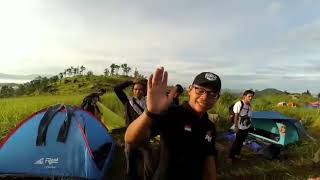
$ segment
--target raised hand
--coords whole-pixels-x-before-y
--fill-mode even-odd
[[[159,67],[161,68],[157,68],[154,74],[150,75],[149,79],[148,79],[147,100],[147,110],[153,113],[160,113],[167,110],[172,101],[173,97],[174,91],[171,91],[167,97],[166,93],[168,76],[167,72],[166,71],[165,72],[163,67]]]

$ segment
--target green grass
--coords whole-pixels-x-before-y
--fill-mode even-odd
[[[271,161],[263,159],[247,149],[243,151],[243,155],[248,160],[241,164],[229,166],[224,163],[230,144],[224,144],[220,152],[219,177],[219,179],[304,179],[320,175],[319,166],[314,166],[311,161],[313,155],[320,146],[318,142],[304,141],[290,146],[288,150],[288,160],[275,160]],[[11,98],[0,99],[0,138],[6,134],[20,122],[32,113],[53,104],[62,103],[76,105],[80,104],[85,94],[74,94],[65,95],[47,95]],[[314,137],[320,138],[320,110],[312,109],[281,107],[276,107],[277,102],[284,101],[289,101],[291,97],[283,96],[267,96],[257,98],[253,103],[254,110],[276,110],[288,116],[293,117],[301,121],[304,125],[309,133]],[[124,121],[124,107],[113,92],[109,92],[101,97],[101,104],[98,104],[103,113],[102,119],[109,129],[117,129],[125,126]],[[228,127],[227,116],[228,111],[227,107],[229,103],[222,100],[217,102],[216,106],[209,111],[211,113],[218,113],[220,117],[220,121],[218,125],[219,132],[225,131]],[[298,102],[302,104],[311,100],[301,98]],[[123,134],[114,136],[123,142]],[[118,167],[123,168],[123,158]],[[184,95],[182,99],[186,100],[188,96]],[[123,172],[121,169],[119,172]]]
[[[109,92],[102,96],[100,101],[101,101],[102,104],[115,113],[121,117],[124,118],[124,107],[123,105],[117,97],[115,93],[111,92]]]
[[[84,95],[74,95],[70,96],[62,95],[43,95],[39,96],[24,97],[10,98],[1,98],[0,101],[0,139],[5,135],[12,129],[21,121],[27,117],[34,112],[38,111],[44,108],[54,104],[61,103],[75,105],[79,105],[81,102]]]
[[[101,112],[103,112],[103,114],[101,118],[102,121],[107,125],[108,129],[112,131],[114,129],[116,129],[121,128],[125,126],[125,122],[124,118],[123,118],[112,111],[103,105],[104,104],[98,103],[98,106]]]

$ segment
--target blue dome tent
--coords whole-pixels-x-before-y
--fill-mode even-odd
[[[304,128],[299,121],[293,118],[284,115],[278,112],[272,111],[254,111],[252,114],[251,119],[253,131],[249,132],[249,137],[257,139],[264,141],[269,143],[282,145],[284,146],[289,144],[294,143],[300,140],[301,136],[307,134]],[[231,128],[233,130],[234,128],[234,124]]]
[[[293,143],[296,143],[301,140],[302,137],[307,137],[314,141],[314,140],[306,131],[300,122],[294,118],[288,117],[278,112],[272,111],[256,111],[252,113],[251,120],[253,128],[250,130],[245,142],[248,147],[259,154],[262,154],[269,159],[278,158],[281,151],[283,151],[286,146]],[[228,132],[223,135],[223,137],[230,141],[234,141],[235,137],[234,128],[233,124],[230,129],[233,132]]]
[[[89,113],[79,108],[67,105],[62,105],[58,104],[39,111],[31,115],[23,121],[6,136],[0,143],[0,177],[69,177],[80,179],[100,179],[106,176],[111,163],[115,147],[115,143],[112,137],[108,132],[107,128],[95,117]]]

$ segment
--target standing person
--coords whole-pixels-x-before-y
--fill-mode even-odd
[[[178,106],[179,104],[179,98],[180,96],[183,92],[183,88],[180,84],[176,84],[175,89],[175,91],[172,102],[172,105]]]
[[[139,115],[143,113],[146,107],[146,81],[142,80],[136,80],[131,81],[127,81],[117,85],[114,88],[115,93],[125,107],[126,125],[127,126],[135,120]],[[144,176],[146,180],[150,180],[152,178],[154,170],[152,159],[152,150],[149,142],[145,142],[145,143],[137,145],[132,145],[125,143],[126,168],[126,179],[131,180],[139,180],[143,177],[138,173],[139,169],[139,163],[141,160],[141,155],[143,156],[144,166]],[[132,90],[133,96],[127,96],[124,91],[124,89],[132,85]]]
[[[104,93],[105,95],[106,90],[105,88],[101,88],[91,93],[84,98],[81,105],[80,105],[82,109],[83,109],[90,112],[94,115],[98,117],[100,120],[101,116],[101,112],[97,105],[97,103],[100,99],[100,95],[101,97]]]
[[[248,134],[249,130],[251,126],[251,122],[250,118],[252,113],[251,108],[251,102],[254,96],[254,91],[250,90],[246,90],[243,94],[242,98],[240,101],[236,102],[233,108],[234,114],[234,124],[235,126],[236,138],[231,147],[229,155],[229,161],[233,161],[237,159],[240,159],[240,153],[244,142]]]
[[[215,125],[208,119],[208,115],[206,111],[212,108],[219,98],[219,94],[221,89],[221,80],[217,75],[210,72],[202,72],[195,77],[193,84],[189,86],[188,90],[189,100],[178,106],[170,106],[173,98],[174,89],[167,96],[166,92],[167,84],[167,73],[163,67],[157,69],[149,78],[148,82],[147,103],[147,110],[128,126],[125,136],[125,142],[131,144],[137,144],[147,142],[150,137],[160,134],[160,160],[153,179],[156,180],[175,180],[179,179],[188,180],[196,180],[205,179],[212,180],[216,179],[216,172],[215,159],[216,151],[215,144],[216,134]]]

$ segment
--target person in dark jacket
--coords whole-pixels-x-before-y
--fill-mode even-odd
[[[180,96],[183,92],[183,88],[180,84],[176,84],[175,89],[175,91],[172,102],[172,105],[178,106],[179,104],[179,98]]]
[[[215,145],[216,137],[216,133],[215,124],[209,120],[207,111],[213,107],[220,97],[221,85],[221,81],[218,75],[210,72],[203,72],[197,75],[188,89],[189,100],[178,106],[171,106],[174,90],[172,90],[167,96],[166,92],[168,77],[167,73],[163,67],[157,69],[149,78],[148,82],[147,107],[144,113],[143,113],[129,125],[125,134],[125,142],[131,144],[138,144],[149,141],[152,136],[160,134],[160,160],[156,171],[153,180],[216,180],[216,171],[215,160],[217,153]]]
[[[136,80],[131,81],[127,81],[119,84],[114,87],[114,91],[119,99],[125,107],[126,125],[127,126],[141,114],[143,113],[146,107],[146,80]],[[155,168],[152,157],[152,149],[149,142],[137,145],[132,145],[125,143],[126,168],[126,179],[131,180],[138,180],[142,179],[141,175],[138,173],[139,169],[139,164],[141,155],[143,156],[144,166],[144,176],[145,180],[151,180]],[[132,96],[127,96],[124,89],[130,86],[132,86]]]

